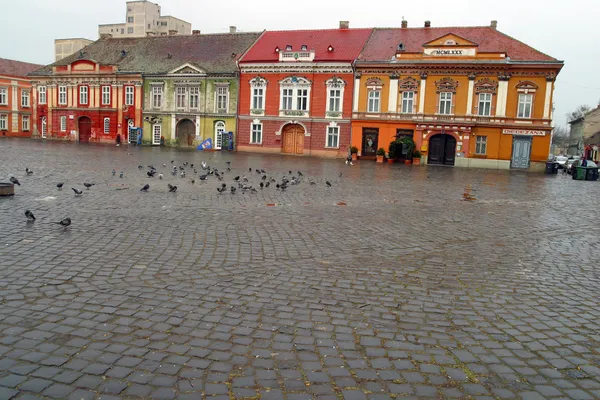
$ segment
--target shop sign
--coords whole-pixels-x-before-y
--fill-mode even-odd
[[[511,129],[503,129],[503,134],[512,135],[534,136],[544,136],[546,135],[546,131],[538,130],[533,130]]]

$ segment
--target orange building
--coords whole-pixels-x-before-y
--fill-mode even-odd
[[[502,169],[516,168],[537,170],[544,167],[549,154],[552,125],[552,99],[555,78],[564,63],[542,53],[498,31],[495,20],[487,27],[455,27],[433,28],[427,20],[423,28],[409,28],[404,20],[401,28],[375,29],[354,65],[356,69],[352,129],[352,145],[358,147],[360,158],[373,158],[378,148],[388,149],[390,142],[405,135],[413,138],[417,149],[422,152],[424,163]]]
[[[31,136],[32,128],[32,116],[31,83],[27,74],[41,67],[40,65],[5,59],[0,58],[0,136],[14,136],[27,137]]]

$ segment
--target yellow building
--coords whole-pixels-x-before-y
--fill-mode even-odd
[[[405,20],[401,28],[376,29],[356,62],[352,132],[352,145],[358,147],[360,158],[373,159],[378,148],[388,150],[390,142],[405,136],[412,137],[427,164],[453,165],[463,167],[541,169],[548,158],[551,138],[552,98],[555,78],[564,63],[542,53],[498,31],[495,22],[485,27],[456,27],[434,28],[427,21],[423,28],[408,28]],[[402,154],[400,158],[413,158]]]

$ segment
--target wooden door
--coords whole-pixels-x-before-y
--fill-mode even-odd
[[[361,157],[376,157],[376,152],[378,148],[378,129],[374,128],[363,128],[363,136],[361,152]]]
[[[531,138],[525,137],[513,136],[513,149],[511,161],[511,167],[514,168],[525,169],[529,168],[531,147]]]
[[[455,161],[456,147],[456,140],[453,136],[444,134],[433,135],[429,140],[428,164],[447,165],[454,165]]]
[[[176,129],[176,135],[179,140],[179,146],[193,146],[193,141],[195,137],[195,129],[196,131],[195,123],[188,119],[184,119],[179,122]]]
[[[89,142],[91,135],[91,130],[92,122],[90,118],[88,117],[81,117],[78,122],[79,137],[79,141],[82,142]]]
[[[448,135],[444,135],[445,137],[444,163],[444,165],[452,165],[452,167],[455,163],[456,149],[456,139],[452,136]]]
[[[304,148],[304,129],[301,125],[295,124],[291,124],[284,127],[282,134],[282,153],[291,154],[303,154]]]

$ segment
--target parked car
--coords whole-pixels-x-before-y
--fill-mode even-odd
[[[553,162],[559,163],[559,169],[560,169],[564,168],[566,163],[567,163],[568,159],[566,156],[555,156]]]
[[[569,175],[571,173],[573,164],[578,160],[575,159],[568,159],[564,167],[566,170]]]

